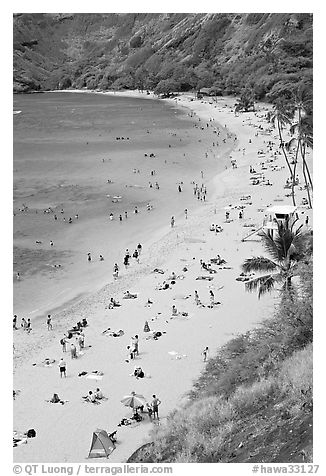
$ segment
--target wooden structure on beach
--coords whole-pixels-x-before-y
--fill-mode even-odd
[[[278,205],[267,208],[266,213],[263,224],[263,230],[267,232],[268,230],[272,236],[278,231],[278,226],[281,222],[283,224],[288,223],[289,226],[291,226],[298,220],[297,208],[296,206],[288,205]]]
[[[257,234],[262,230],[266,232],[270,232],[273,237],[278,230],[278,224],[287,222],[291,226],[298,220],[297,207],[289,205],[278,205],[267,208],[266,211],[262,226],[255,230],[253,230],[242,239],[242,241],[245,241]]]

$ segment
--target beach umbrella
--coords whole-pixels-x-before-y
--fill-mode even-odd
[[[136,392],[131,392],[131,394],[123,397],[121,401],[121,403],[125,406],[130,407],[134,409],[137,407],[142,406],[146,403],[145,397],[142,395],[134,393]]]

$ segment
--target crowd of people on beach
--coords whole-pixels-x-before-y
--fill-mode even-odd
[[[222,303],[218,298],[220,288],[213,284],[215,275],[225,269],[232,269],[220,254],[215,253],[210,259],[197,257],[193,258],[197,276],[191,284],[193,286],[190,292],[184,299],[192,298],[188,301],[196,305],[194,310],[213,313],[222,307]],[[134,365],[133,371],[128,370],[128,375],[140,383],[151,377],[143,368],[142,361],[144,354],[142,342],[148,339],[158,340],[167,332],[162,329],[151,330],[146,320],[143,330],[132,336],[127,347],[124,340],[125,333],[123,329],[115,330],[109,328],[102,332],[103,337],[124,341],[121,347],[125,364]],[[65,332],[63,336],[59,341],[62,353],[70,355],[70,362],[69,367],[74,368],[75,360],[83,359],[87,363],[87,348],[85,342],[89,343],[87,328],[95,323],[83,318]],[[159,421],[159,407],[162,402],[154,392],[151,402],[146,401],[129,404],[134,413],[131,418],[123,418],[117,426],[123,426],[142,421],[148,416],[149,420]],[[209,229],[217,235],[232,225],[233,220],[245,221],[245,206],[251,206],[251,194],[240,198],[241,204],[236,206],[231,204],[224,211],[220,210],[220,217],[224,216],[223,226],[213,222]],[[138,243],[132,252],[127,248],[122,257],[120,265],[116,262],[113,267],[113,281],[119,280],[122,266],[126,275],[133,259],[138,265],[144,256],[142,244]],[[153,273],[165,275],[163,282],[155,283],[155,290],[164,291],[168,294],[170,290],[178,286],[178,282],[184,279],[188,271],[188,265],[183,265],[182,270],[172,271],[168,277],[165,271],[158,268],[153,269]],[[126,309],[128,313],[132,307],[126,305],[126,300],[139,300],[139,293],[127,291],[120,291],[121,296],[108,296],[105,310],[114,314],[118,308]],[[169,301],[169,309],[161,322],[172,326],[178,319],[188,321],[191,317],[188,311],[183,310],[181,305],[172,303],[172,296]],[[197,127],[204,131],[212,126],[220,142],[228,141],[235,143],[238,139],[236,135],[223,131],[216,126],[212,118],[205,125],[198,117]],[[205,203],[207,199],[207,186],[204,179],[205,173],[201,171],[199,180],[192,182],[194,199]],[[81,397],[82,401],[95,405],[102,403],[110,399],[110,395],[104,395],[101,388],[97,387]],[[60,379],[65,379],[72,372],[68,368],[66,359],[62,356],[59,361],[47,359],[44,365],[50,366],[54,363],[58,366]],[[210,349],[204,342],[198,353],[198,361],[207,362],[210,356]],[[249,166],[249,177],[257,174],[256,170],[265,171],[266,159]],[[48,314],[45,321],[46,329],[56,335],[56,321],[52,319],[52,315]],[[246,156],[246,148],[238,149],[239,163],[233,157],[230,161],[231,168],[235,170],[240,166],[241,156]],[[170,230],[171,234],[175,233],[180,214],[171,216],[170,223]],[[26,321],[23,316],[20,327],[29,334],[32,332],[30,317]],[[273,160],[277,161],[278,155],[275,150],[275,145],[271,140],[265,143],[269,153],[275,152]],[[50,402],[63,404],[68,402],[59,397],[58,393],[54,393]],[[141,303],[146,307],[151,307],[155,301],[151,297]],[[184,189],[184,182],[177,182],[176,193],[182,193]],[[197,286],[202,281],[207,281],[208,287],[205,291]],[[13,330],[19,330],[16,313],[13,320]],[[93,260],[93,252],[88,252],[85,257],[90,264]],[[91,376],[102,377],[101,371],[92,371]],[[150,183],[150,188],[160,189],[158,182]],[[183,213],[184,219],[188,221],[188,208],[184,208]],[[119,215],[120,221],[129,219],[126,210],[124,216]],[[184,357],[175,351],[173,358],[178,359]],[[266,180],[259,178],[257,185],[265,184]],[[85,378],[90,374],[85,371],[78,375]],[[99,255],[99,261],[105,261],[104,253]],[[139,211],[136,204],[133,214],[137,215]],[[212,147],[219,147],[218,141],[214,141]],[[114,214],[110,212],[110,220],[114,220]],[[157,173],[152,169],[151,178]],[[135,393],[131,391],[131,397],[137,397]],[[148,157],[156,157],[152,152]],[[141,173],[136,168],[133,173]],[[257,137],[258,131],[250,141]],[[264,154],[259,154],[259,161]],[[213,239],[220,240],[219,236]],[[264,131],[261,126],[259,130]]]

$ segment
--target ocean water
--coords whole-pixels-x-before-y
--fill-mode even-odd
[[[112,279],[112,267],[115,261],[121,266],[125,248],[133,251],[139,241],[146,242],[155,230],[165,225],[168,232],[171,215],[182,220],[184,207],[190,211],[201,205],[194,199],[192,182],[207,182],[224,167],[222,159],[229,146],[212,146],[217,137],[214,128],[205,126],[196,117],[190,117],[189,110],[175,107],[162,101],[129,98],[83,93],[46,93],[14,96],[14,110],[22,112],[13,116],[14,126],[13,162],[14,166],[13,188],[14,210],[14,262],[13,266],[14,292],[14,312],[21,316],[36,317],[41,316],[71,300],[95,290]],[[92,263],[87,262],[88,251],[92,257]],[[104,261],[99,261],[99,254],[104,255]],[[148,202],[152,207],[151,211],[146,210]],[[220,140],[226,132],[221,129]],[[136,205],[140,213],[133,213]],[[182,192],[177,191],[181,182]],[[108,219],[111,212],[114,220]],[[123,220],[118,220],[121,213]]]

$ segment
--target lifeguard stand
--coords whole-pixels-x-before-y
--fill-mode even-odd
[[[280,205],[276,206],[270,207],[266,209],[265,217],[262,226],[255,230],[253,230],[242,239],[243,242],[256,235],[262,230],[266,232],[269,231],[273,238],[278,230],[278,225],[280,222],[284,224],[287,221],[290,227],[297,221],[298,217],[297,211],[297,207],[288,205]]]
[[[278,229],[278,224],[287,222],[290,227],[298,220],[297,207],[289,205],[281,205],[277,206],[273,206],[266,209],[266,214],[263,223],[262,229],[267,232],[268,230],[271,234],[273,238]]]

